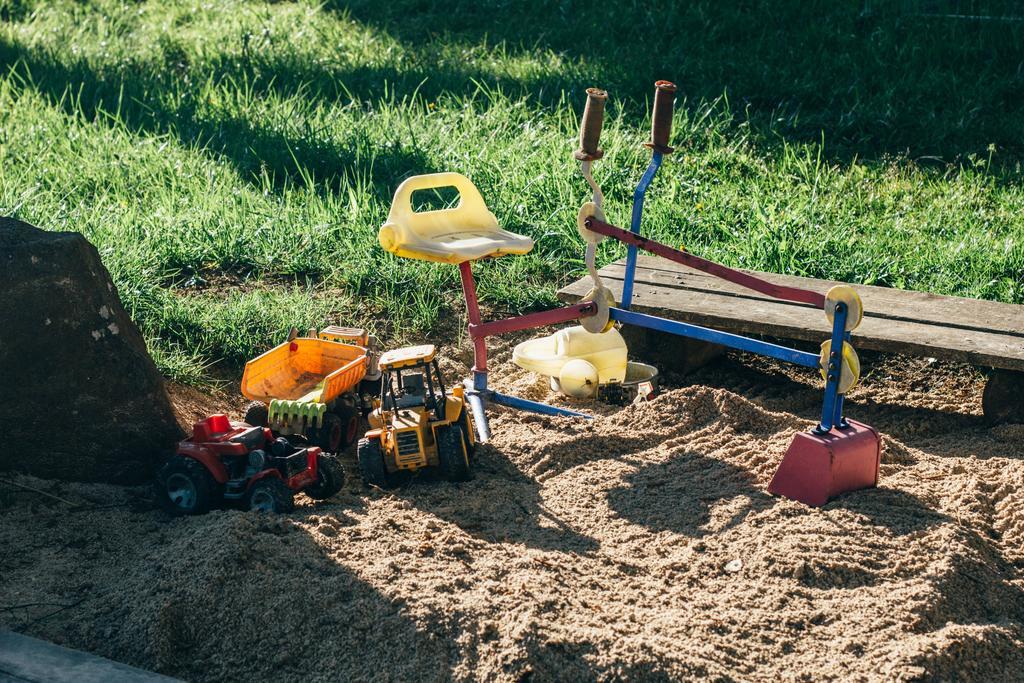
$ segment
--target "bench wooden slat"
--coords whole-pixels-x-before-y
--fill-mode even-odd
[[[916,291],[864,285],[853,285],[864,301],[866,315],[871,316],[998,332],[1024,337],[1024,306],[960,297],[954,297]],[[726,281],[666,260],[648,256],[639,256],[636,281],[682,288],[715,291],[727,295],[775,301],[769,297]],[[840,282],[744,270],[772,283],[824,292]],[[623,260],[607,265],[601,272],[602,276],[623,278],[625,268]]]
[[[864,321],[854,333],[854,343],[857,348],[935,357],[978,365],[1024,371],[1024,320],[1016,328],[1012,321],[1024,315],[1024,307],[874,287],[856,286],[867,308]],[[634,288],[633,309],[732,332],[820,342],[828,337],[830,327],[823,311],[807,305],[780,301],[734,286],[727,282],[659,259],[641,259]],[[943,324],[939,309],[952,299],[956,304],[953,309],[980,304],[992,305],[1000,309],[998,319],[1003,329],[984,328],[985,321],[975,314],[970,318],[960,318],[958,326]],[[623,264],[618,262],[602,269],[602,278],[617,297],[621,297]],[[770,279],[789,285],[826,290],[833,283],[789,276],[769,275]],[[560,290],[559,297],[565,301],[576,301],[591,288],[590,278],[585,278]],[[931,315],[910,315],[928,308]],[[911,304],[901,300],[904,294],[911,295]]]

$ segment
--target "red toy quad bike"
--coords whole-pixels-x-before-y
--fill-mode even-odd
[[[226,415],[218,414],[194,424],[192,438],[179,442],[176,454],[162,467],[157,476],[157,495],[163,507],[172,515],[201,514],[223,501],[242,501],[248,509],[275,512],[287,512],[293,510],[295,492],[302,491],[316,500],[329,498],[340,490],[344,482],[344,471],[337,457],[322,452],[317,446],[297,447],[284,438],[274,438],[270,429],[229,421]]]

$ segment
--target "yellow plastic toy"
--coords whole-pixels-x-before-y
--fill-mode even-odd
[[[361,474],[365,484],[383,487],[392,486],[396,473],[413,471],[428,467],[437,467],[445,478],[454,481],[464,481],[470,478],[472,458],[476,445],[473,423],[464,402],[464,387],[457,385],[447,392],[435,355],[437,351],[432,344],[387,351],[380,357],[379,366],[382,372],[381,393],[369,418],[371,429],[359,443],[357,455]]]
[[[534,244],[532,238],[502,229],[493,213],[488,210],[480,193],[467,177],[457,173],[438,173],[408,178],[396,190],[388,219],[379,230],[378,239],[384,249],[398,256],[458,266],[467,309],[468,326],[474,349],[473,378],[467,382],[463,395],[470,409],[480,442],[486,442],[490,437],[484,405],[485,400],[515,408],[553,415],[584,416],[580,412],[504,394],[488,388],[487,337],[571,322],[578,322],[592,333],[611,329],[610,311],[615,301],[609,290],[598,282],[593,291],[579,302],[553,310],[539,311],[501,320],[483,321],[472,269],[472,261],[512,254],[521,255],[531,251]],[[452,187],[460,193],[460,203],[453,209],[414,211],[413,196],[416,191]],[[595,365],[584,359],[572,366],[578,374],[565,377],[568,390],[581,394],[603,378]],[[626,365],[623,352],[622,369],[612,374],[623,380]],[[578,359],[566,356],[559,364],[559,369],[567,361]],[[560,372],[556,372],[556,381],[561,385]]]
[[[614,328],[599,334],[590,333],[580,325],[560,330],[551,335],[530,340],[518,344],[513,351],[513,362],[525,369],[551,378],[551,388],[571,396],[581,398],[594,396],[600,384],[622,383],[625,379],[627,371],[627,346],[620,333]]]
[[[468,178],[458,173],[449,172],[414,176],[404,181],[396,191],[387,222],[379,229],[378,238],[383,249],[402,257],[457,265],[468,261],[508,254],[527,254],[533,247],[533,239],[501,229],[496,218],[488,209],[480,193]],[[412,196],[415,191],[455,186],[460,195],[460,202],[455,208],[425,211],[413,211]]]
[[[862,322],[864,309],[862,301],[854,288],[848,285],[835,285],[827,291],[825,298],[824,311],[830,324],[834,322],[835,311],[838,303],[845,303],[848,311],[845,327],[846,332],[855,330]]]
[[[353,443],[358,434],[361,399],[358,393],[358,387],[367,374],[370,363],[370,338],[365,330],[332,326],[308,337],[294,337],[246,363],[240,391],[252,401],[246,413],[246,422],[259,426],[267,426],[279,433],[305,435],[327,452],[336,452]]]
[[[859,380],[861,369],[859,358],[853,346],[848,342],[844,341],[842,347],[842,357],[838,384],[840,392],[845,394],[856,386]],[[827,373],[832,344],[831,340],[825,340],[820,347],[819,368],[822,379],[827,379]]]

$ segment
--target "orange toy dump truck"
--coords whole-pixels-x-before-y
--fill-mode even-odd
[[[378,392],[380,375],[377,365],[376,341],[364,329],[329,326],[318,333],[312,329],[308,337],[299,337],[294,329],[288,340],[247,363],[241,383],[241,392],[252,401],[246,412],[245,421],[252,425],[268,427],[278,434],[303,436],[313,444],[330,453],[342,451],[354,442],[359,434],[360,416],[368,412],[372,396]]]

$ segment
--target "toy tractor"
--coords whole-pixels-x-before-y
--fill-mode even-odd
[[[435,356],[436,351],[432,344],[388,351],[380,357],[379,366],[382,373],[380,396],[368,418],[372,428],[358,444],[358,462],[364,483],[381,487],[393,486],[398,473],[415,471],[435,466],[445,478],[452,481],[464,481],[470,479],[472,455],[475,449],[474,431],[469,412],[465,407],[463,386],[456,386],[447,393]]]
[[[377,390],[376,340],[363,329],[329,326],[320,331],[311,330],[307,337],[300,337],[294,327],[286,341],[247,363],[241,385],[241,392],[252,401],[246,410],[245,421],[251,425],[271,428],[276,434],[299,437],[329,453],[342,452],[358,438],[361,417],[369,411],[371,398]]]
[[[339,460],[315,446],[297,447],[282,437],[275,438],[269,428],[230,422],[225,414],[217,414],[194,424],[191,438],[180,442],[175,455],[162,467],[157,476],[156,494],[163,508],[172,515],[200,514],[225,501],[241,501],[248,509],[272,512],[287,512],[293,510],[295,493],[301,491],[318,500],[329,498],[338,492],[344,484],[344,471]]]

